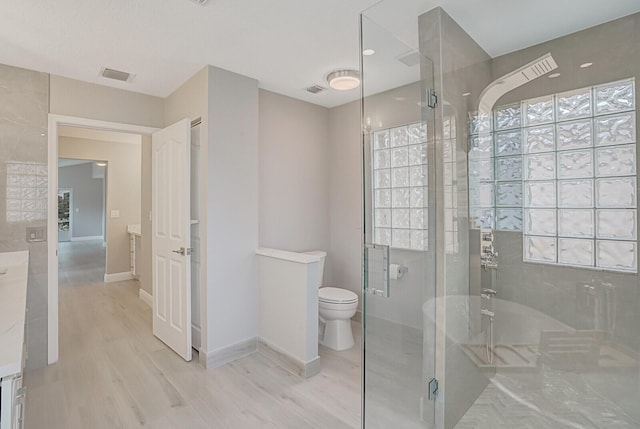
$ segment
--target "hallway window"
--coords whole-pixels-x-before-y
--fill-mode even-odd
[[[375,131],[373,135],[371,155],[373,192],[374,240],[376,244],[388,245],[394,248],[420,250],[426,250],[428,241],[427,222],[427,135],[426,124],[418,122],[403,126]]]

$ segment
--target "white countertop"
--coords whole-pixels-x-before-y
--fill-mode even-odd
[[[317,262],[321,259],[320,255],[310,254],[304,253],[292,252],[278,249],[266,248],[262,247],[257,249],[256,250],[256,254],[262,256],[285,260],[298,263],[307,264]]]
[[[135,224],[131,225],[128,225],[127,228],[127,232],[130,234],[134,235],[141,236],[141,224]]]
[[[5,272],[0,275],[0,378],[20,373],[22,369],[23,349],[26,307],[28,267],[29,255],[27,250],[17,252],[6,252],[0,253],[0,273]]]

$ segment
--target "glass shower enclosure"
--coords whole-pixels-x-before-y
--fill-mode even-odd
[[[551,428],[640,428],[640,287],[637,262],[637,139],[636,78],[640,73],[640,14],[632,15],[496,57],[490,56],[444,8],[403,13],[395,2],[385,0],[361,14],[361,58],[364,195],[363,418],[365,428],[488,429],[522,427]]]

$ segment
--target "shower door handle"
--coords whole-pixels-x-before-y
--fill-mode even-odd
[[[364,291],[382,297],[389,298],[389,246],[370,243],[365,243],[364,248],[364,256],[363,260],[364,266]]]

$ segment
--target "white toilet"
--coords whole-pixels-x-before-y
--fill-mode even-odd
[[[326,256],[326,252],[320,251],[312,251],[304,253],[320,256],[320,275],[318,280],[319,292],[319,343],[334,350],[340,351],[350,349],[354,344],[354,339],[351,327],[351,318],[355,315],[358,305],[358,296],[353,292],[345,289],[334,287],[322,287],[325,260]]]

